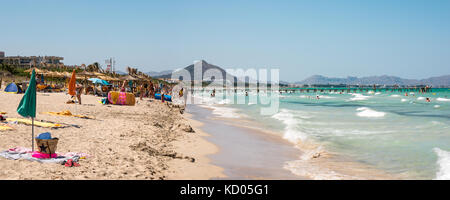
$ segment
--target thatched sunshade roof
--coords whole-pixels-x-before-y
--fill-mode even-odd
[[[71,78],[72,74],[73,73],[67,72],[62,72],[62,74],[66,77]]]
[[[91,72],[83,71],[81,72],[76,74],[76,75],[83,76],[96,76]]]
[[[64,74],[57,72],[51,71],[47,71],[49,72],[44,73],[44,75],[52,77],[64,77]]]
[[[29,72],[31,74],[33,70],[34,69],[35,71],[35,73],[40,74],[48,72],[47,71],[43,69],[41,69],[34,67],[35,68],[31,68],[27,70],[23,71],[25,72]]]
[[[101,73],[97,72],[91,72],[93,75],[98,76],[105,76],[106,74]]]
[[[125,75],[127,76],[123,76],[118,79],[123,80],[128,80],[135,81],[140,79],[134,77],[130,75]]]
[[[138,76],[139,79],[146,81],[150,81],[151,79],[147,77],[143,76]]]
[[[102,76],[98,76],[98,78],[103,80],[110,81],[115,81],[116,79],[115,78],[104,75]]]

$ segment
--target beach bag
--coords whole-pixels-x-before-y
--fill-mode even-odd
[[[55,154],[56,150],[57,150],[57,146],[59,139],[57,138],[47,139],[43,139],[35,138],[36,144],[40,153],[49,154]]]

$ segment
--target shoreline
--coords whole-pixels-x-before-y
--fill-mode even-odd
[[[195,105],[189,105],[188,108],[194,120],[202,122],[205,125],[200,128],[211,136],[204,139],[219,147],[220,151],[207,156],[211,158],[212,164],[223,168],[226,177],[220,179],[233,179],[256,180],[269,179],[282,180],[286,179],[303,180],[309,178],[302,176],[298,176],[283,168],[284,163],[290,160],[296,159],[301,152],[297,149],[293,147],[286,141],[276,135],[263,133],[259,130],[241,126],[237,126],[225,120],[214,117],[210,109]]]
[[[212,136],[205,132],[201,128],[204,124],[200,122],[193,119],[191,114],[184,112],[183,117],[189,122],[190,126],[194,129],[195,133],[190,133],[196,135],[187,135],[187,137],[183,138],[183,141],[175,141],[173,144],[176,150],[191,155],[196,158],[195,161],[196,165],[186,165],[186,161],[178,160],[173,160],[169,162],[169,166],[172,170],[176,170],[173,174],[169,175],[169,179],[176,180],[200,180],[220,178],[227,178],[223,173],[224,169],[211,163],[210,155],[215,154],[219,152],[219,148],[214,144],[206,140],[206,138]]]
[[[391,174],[382,170],[374,168],[373,166],[355,161],[350,158],[323,149],[321,145],[312,141],[294,143],[283,138],[283,132],[281,132],[266,130],[255,121],[247,119],[242,116],[239,118],[229,118],[213,115],[213,119],[221,123],[237,127],[242,129],[253,130],[253,132],[263,137],[269,138],[271,142],[275,143],[280,142],[284,143],[300,151],[295,158],[285,162],[282,168],[289,171],[297,176],[302,177],[302,179],[325,180],[349,180],[379,180],[402,179],[408,178],[402,174]],[[208,107],[201,107],[212,112],[215,109]],[[214,105],[217,106],[225,106],[223,105]]]

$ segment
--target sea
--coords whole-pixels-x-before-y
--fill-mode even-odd
[[[303,151],[297,160],[288,161],[284,164],[284,168],[300,176],[307,176],[313,179],[349,179],[358,178],[371,179],[369,170],[385,173],[387,178],[414,179],[450,179],[450,89],[440,88],[428,93],[386,91],[342,92],[326,91],[320,92],[302,92],[298,90],[293,93],[285,92],[263,92],[238,90],[237,92],[221,90],[216,90],[216,95],[212,98],[210,90],[196,91],[192,96],[197,99],[201,99],[200,106],[209,108],[218,119],[230,120],[236,122],[251,122],[246,124],[275,133]],[[262,114],[260,110],[268,105],[260,102],[267,102],[268,99],[277,100],[279,104],[276,112],[269,114]],[[334,165],[329,162],[321,163],[316,161],[320,156],[334,159]],[[347,172],[352,170],[352,165],[360,168],[352,173],[340,174],[342,170]],[[359,169],[364,165],[367,171]],[[238,98],[246,100],[238,103]]]

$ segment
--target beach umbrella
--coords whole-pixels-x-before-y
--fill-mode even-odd
[[[76,87],[76,75],[75,70],[73,70],[71,78],[69,82],[68,91],[69,89],[69,95],[74,96],[75,96],[76,92],[75,93]]]
[[[95,76],[104,76],[105,74],[98,72],[93,72],[91,73]]]
[[[78,75],[83,76],[94,76],[94,74],[90,72],[85,71],[81,71],[83,72],[78,73]]]
[[[134,81],[138,80],[138,79],[130,75],[125,75],[127,76],[120,77],[120,80],[127,80]]]
[[[109,81],[113,81],[114,79],[114,78],[104,75],[102,76],[98,76],[98,78],[104,80]]]
[[[36,68],[32,68],[24,71],[25,72],[29,72],[30,74],[34,71],[36,72],[34,73],[40,74],[48,72],[46,70],[42,70],[35,67]]]
[[[21,100],[17,109],[17,111],[21,116],[26,117],[31,117],[32,119],[32,151],[34,151],[34,119],[36,115],[36,87],[35,70],[33,70],[31,76],[29,85],[24,95]]]
[[[63,73],[64,77],[71,77],[72,73],[68,72],[63,72],[62,75]]]
[[[109,85],[111,84],[106,81],[98,78],[89,78],[91,79],[87,79],[95,84]]]

